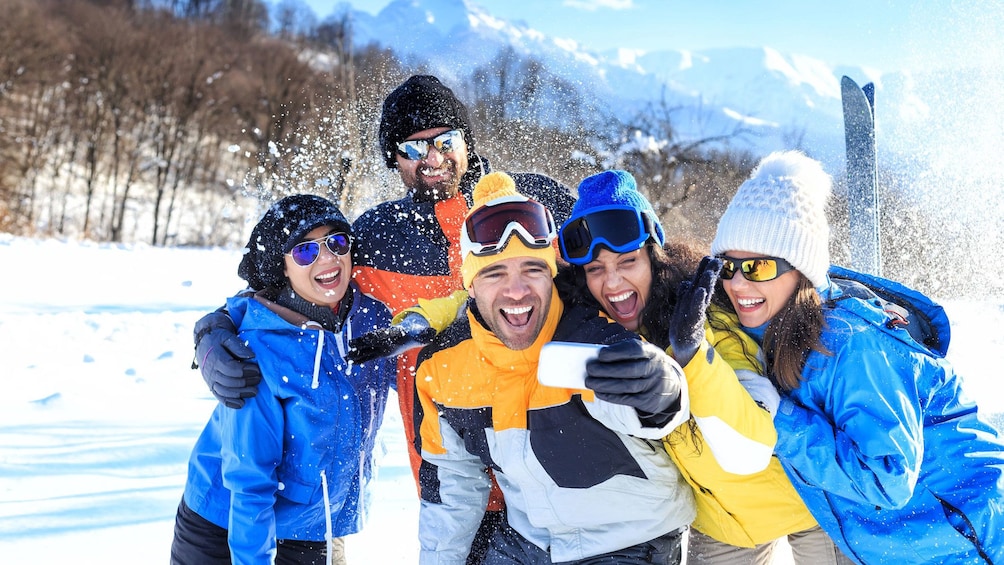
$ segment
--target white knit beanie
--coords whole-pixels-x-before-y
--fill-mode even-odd
[[[783,258],[809,279],[818,290],[828,286],[827,273],[829,266],[829,229],[825,211],[832,185],[831,179],[820,163],[797,151],[774,152],[763,159],[750,176],[739,188],[719,222],[715,239],[712,244],[712,253],[717,255],[730,251],[742,251]]]

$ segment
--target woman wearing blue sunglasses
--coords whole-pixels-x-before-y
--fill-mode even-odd
[[[962,382],[946,360],[947,334],[941,336],[941,347],[932,349],[912,338],[901,317],[884,309],[880,300],[859,298],[835,283],[829,275],[829,228],[825,211],[832,181],[819,163],[797,152],[778,152],[763,159],[749,179],[742,184],[719,223],[711,251],[723,257],[722,288],[744,329],[762,345],[767,360],[766,371],[782,395],[775,421],[778,437],[775,452],[810,511],[846,554],[861,563],[1004,564],[1004,442],[999,431],[982,419],[975,404],[964,395]],[[927,299],[914,291],[914,300]]]
[[[368,486],[372,469],[371,454],[390,388],[395,384],[396,365],[393,359],[377,359],[356,365],[345,359],[349,338],[389,324],[391,314],[384,305],[362,294],[351,280],[350,225],[334,203],[316,196],[298,195],[285,198],[272,206],[253,230],[237,274],[260,292],[228,299],[227,310],[238,327],[238,337],[255,353],[262,377],[261,391],[237,411],[218,404],[192,452],[185,490],[177,515],[170,561],[175,564],[221,564],[255,562],[345,564],[342,537],[359,531],[368,501]]]
[[[637,189],[634,177],[624,171],[606,171],[582,180],[572,215],[558,233],[562,255],[574,268],[558,273],[558,291],[572,301],[597,305],[620,324],[673,353],[688,378],[693,418],[689,427],[681,427],[665,438],[664,446],[694,490],[698,513],[688,539],[688,564],[770,564],[779,537],[787,536],[797,564],[848,563],[806,509],[771,450],[776,437],[771,419],[779,398],[763,372],[757,344],[737,329],[738,321],[713,304],[705,312],[721,261],[701,258],[694,246],[678,243],[665,244],[664,232],[650,203]]]

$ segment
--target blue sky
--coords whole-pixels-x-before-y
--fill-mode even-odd
[[[767,0],[473,0],[493,15],[512,21],[521,21],[549,36],[574,39],[587,48],[600,51],[620,47],[654,50],[670,48],[696,50],[718,47],[771,46],[783,52],[809,55],[832,65],[869,66],[885,72],[935,66],[998,65],[1004,49],[1004,1],[995,0]],[[354,8],[377,14],[391,0],[350,0]],[[305,0],[321,18],[329,14],[334,3],[329,0]]]

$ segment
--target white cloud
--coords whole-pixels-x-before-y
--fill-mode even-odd
[[[633,0],[565,0],[563,4],[564,6],[591,11],[595,11],[602,8],[617,10],[629,9],[633,7]]]

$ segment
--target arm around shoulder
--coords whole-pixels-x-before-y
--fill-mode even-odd
[[[197,321],[194,331],[195,353],[192,368],[199,368],[208,387],[219,402],[230,408],[238,409],[243,407],[245,399],[255,396],[261,377],[260,369],[253,360],[254,354],[237,335],[237,328],[226,309],[220,308]]]

